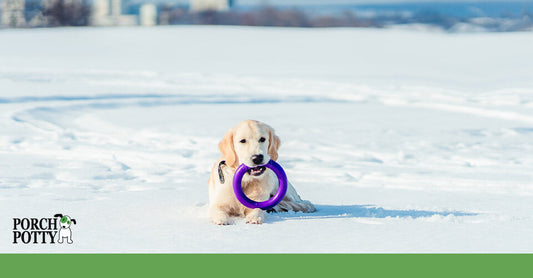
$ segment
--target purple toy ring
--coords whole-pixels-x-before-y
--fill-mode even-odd
[[[279,203],[284,198],[287,191],[287,177],[283,169],[276,161],[270,160],[266,165],[260,165],[270,169],[277,175],[279,182],[278,190],[274,196],[270,199],[266,201],[260,202],[254,201],[248,198],[243,192],[241,183],[244,175],[251,168],[243,164],[238,167],[234,175],[233,180],[233,188],[235,195],[240,202],[245,206],[252,209],[259,208],[265,210],[271,209]]]

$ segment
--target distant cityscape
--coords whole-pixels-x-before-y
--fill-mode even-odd
[[[316,5],[282,6],[260,5],[251,6],[239,5],[233,0],[191,0],[179,3],[173,2],[166,3],[162,0],[156,3],[148,3],[143,0],[0,0],[0,28],[21,28],[71,26],[125,26],[186,25],[191,24],[301,27],[372,27],[405,26],[410,27],[431,26],[452,32],[493,31],[533,31],[533,1],[511,2],[502,2],[408,3],[353,5]]]
[[[136,25],[149,26],[153,26],[158,24],[158,8],[155,4],[147,3],[140,5],[137,12],[123,12],[124,4],[122,0],[95,0],[90,3],[84,0],[42,0],[38,1],[16,0],[0,0],[1,4],[0,9],[1,27],[44,27],[50,25],[46,18],[55,16],[62,17],[61,13],[66,13],[70,12],[74,15],[90,17],[87,23],[78,25],[107,26],[132,26]],[[232,5],[233,0],[190,0],[188,10],[192,12],[213,11],[228,11]],[[26,5],[28,1],[31,5]]]

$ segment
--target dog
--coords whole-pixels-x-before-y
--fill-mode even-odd
[[[71,244],[73,243],[72,238],[72,233],[70,228],[71,224],[76,224],[76,220],[71,218],[68,215],[56,214],[55,213],[54,217],[59,217],[60,219],[60,228],[58,237],[58,243],[63,243],[63,238],[67,238],[67,243]]]
[[[280,141],[273,128],[266,124],[255,120],[246,120],[228,130],[219,144],[219,149],[223,156],[213,165],[208,182],[209,194],[209,215],[212,222],[219,225],[226,225],[231,224],[231,217],[245,217],[246,223],[255,224],[261,224],[265,221],[266,215],[265,211],[259,208],[251,209],[242,205],[234,195],[232,183],[235,171],[242,163],[251,168],[244,176],[242,180],[243,192],[251,199],[257,201],[265,201],[271,198],[277,191],[279,182],[275,173],[262,165],[266,164],[270,160],[277,161]],[[313,204],[306,200],[302,200],[290,182],[288,182],[287,192],[283,200],[270,210],[275,212],[288,211],[314,212],[316,210]]]

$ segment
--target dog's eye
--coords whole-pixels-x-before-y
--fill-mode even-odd
[[[246,139],[242,139],[241,141],[240,139],[240,143],[246,143]]]
[[[259,140],[259,142],[264,142],[267,140],[263,137],[262,136]]]

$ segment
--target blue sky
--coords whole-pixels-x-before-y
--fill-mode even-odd
[[[427,2],[533,2],[533,0],[517,0],[513,1],[505,0],[372,0],[309,0],[248,0],[235,0],[240,4],[256,4],[267,3],[279,5],[289,5],[312,4],[367,4],[390,3],[402,3]]]
[[[245,5],[256,4],[268,3],[278,5],[291,5],[314,4],[368,4],[391,3],[413,3],[417,2],[421,3],[434,2],[453,2],[457,3],[464,2],[533,2],[533,0],[467,0],[234,0],[239,4]],[[175,0],[175,2],[182,3],[188,3],[190,0]]]

